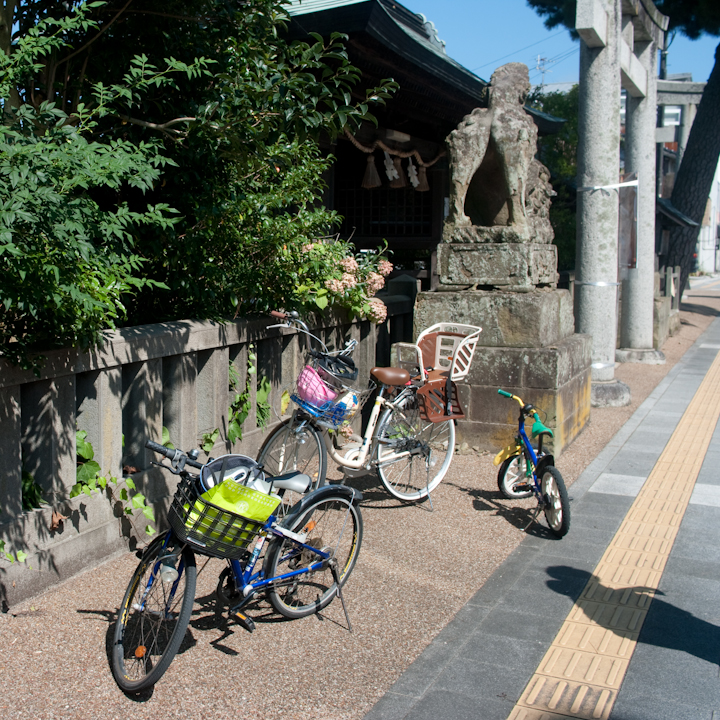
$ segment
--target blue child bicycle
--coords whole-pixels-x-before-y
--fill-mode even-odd
[[[530,404],[526,404],[521,398],[507,391],[499,389],[498,394],[517,401],[520,407],[518,423],[518,434],[515,439],[515,443],[503,449],[494,459],[494,465],[500,465],[498,473],[498,487],[506,498],[515,499],[535,496],[538,502],[533,521],[542,509],[544,513],[550,530],[558,538],[564,537],[570,529],[570,504],[564,480],[554,464],[554,457],[543,449],[544,436],[553,436],[553,431],[541,422],[536,408]],[[534,449],[525,430],[526,418],[534,418],[531,432],[532,438],[538,438],[538,448]]]

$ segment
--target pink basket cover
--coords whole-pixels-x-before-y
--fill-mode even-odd
[[[316,370],[307,364],[297,378],[297,387],[298,395],[304,400],[317,406],[321,406],[328,402],[336,399],[337,395],[322,379]]]

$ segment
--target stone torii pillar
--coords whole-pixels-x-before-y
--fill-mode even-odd
[[[620,118],[620,85],[635,87],[643,97],[647,95],[647,71],[628,44],[629,27],[634,27],[634,20],[626,22],[623,37],[623,16],[646,18],[648,0],[643,5],[637,0],[577,0],[576,29],[581,37],[578,170],[576,317],[576,331],[592,335],[592,405],[597,406],[621,406],[630,403],[630,389],[614,377],[617,344],[618,254],[618,193],[613,187],[619,183]],[[636,318],[630,322],[631,347],[652,348],[652,321],[654,286],[654,224],[649,247],[646,222],[643,242],[638,241],[638,264],[642,281],[627,292],[634,301],[624,315],[625,320]],[[644,204],[642,218],[648,218],[647,208],[651,203],[654,220],[654,197],[646,191],[638,194]],[[648,176],[646,170],[640,183],[654,190],[654,173]],[[639,112],[636,116],[640,129],[648,117]],[[654,125],[647,138],[654,152]],[[640,135],[635,130],[632,135],[640,141]],[[644,146],[639,142],[634,146],[641,148],[643,154]],[[642,93],[643,73],[645,89]]]
[[[653,348],[654,276],[655,268],[656,156],[655,129],[657,114],[657,48],[661,46],[668,19],[657,11],[650,2],[646,8],[641,4],[624,2],[623,7],[621,47],[621,83],[627,94],[626,113],[626,142],[625,163],[626,171],[638,173],[636,268],[621,268],[622,298],[620,348],[616,353],[616,360],[623,362],[637,362],[649,364],[665,364],[663,352]]]

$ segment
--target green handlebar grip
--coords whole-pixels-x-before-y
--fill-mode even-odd
[[[513,397],[512,393],[506,391],[501,389],[498,389],[498,394],[499,394],[505,397],[511,398]]]

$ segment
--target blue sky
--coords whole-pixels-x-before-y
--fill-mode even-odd
[[[445,41],[448,55],[484,79],[489,79],[494,69],[508,62],[522,62],[528,65],[532,84],[541,83],[542,73],[536,69],[538,55],[545,59],[545,84],[578,82],[578,43],[571,40],[568,31],[557,28],[551,31],[546,30],[540,17],[522,0],[400,0],[401,4],[414,12],[423,14],[436,25],[440,39]],[[678,34],[670,47],[668,58],[668,73],[692,72],[694,81],[706,81],[714,65],[714,52],[720,38],[705,36],[693,42]]]

